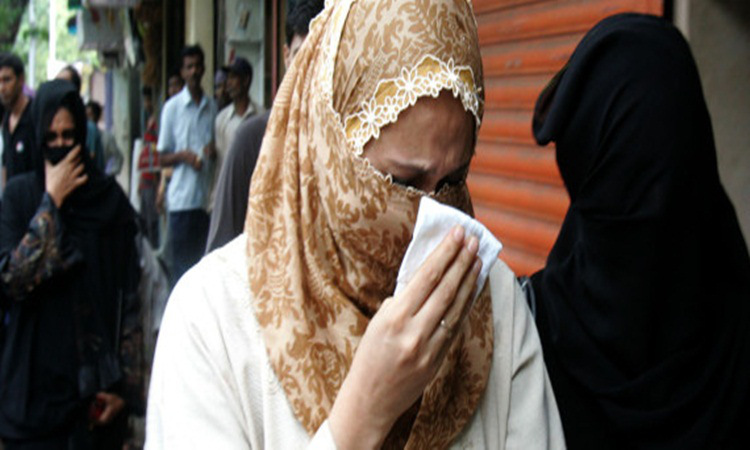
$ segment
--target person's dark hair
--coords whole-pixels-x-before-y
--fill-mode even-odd
[[[71,80],[70,80],[74,85],[79,93],[81,89],[82,81],[80,75],[73,65],[69,65],[65,67],[60,71],[67,71],[69,74],[70,72]]]
[[[24,74],[24,66],[22,60],[16,55],[12,53],[8,52],[2,52],[0,55],[0,68],[4,68],[7,67],[13,70],[14,74],[18,77]]]
[[[102,111],[102,107],[100,103],[94,100],[90,100],[86,105],[87,108],[90,108],[94,117],[94,121],[95,123],[99,121],[101,117]]]
[[[179,69],[175,69],[174,71],[170,72],[168,78],[167,76],[165,87],[165,91],[164,91],[167,98],[169,97],[169,87],[172,80],[173,79],[177,80],[180,84],[182,86],[184,86],[184,81],[181,76],[180,73]]]
[[[184,63],[185,58],[190,57],[196,57],[196,56],[200,58],[201,63],[205,62],[204,52],[199,44],[194,45],[190,46],[185,46],[181,52],[180,59],[181,68]]]
[[[324,0],[297,0],[290,10],[287,16],[285,29],[286,35],[286,44],[290,46],[294,35],[306,36],[309,31],[309,24],[314,17],[318,15],[324,6]]]

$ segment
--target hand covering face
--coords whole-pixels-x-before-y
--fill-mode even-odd
[[[577,448],[730,448],[750,399],[750,314],[750,262],[734,211],[719,181],[712,130],[697,71],[687,43],[672,25],[657,17],[629,14],[605,19],[584,37],[568,64],[538,100],[533,133],[541,144],[556,142],[558,164],[572,202],[545,269],[532,277],[537,303],[537,322],[550,375],[559,405],[568,444]]]
[[[398,120],[398,114],[424,96],[437,97],[442,90],[449,90],[475,118],[478,129],[482,113],[482,73],[474,15],[466,0],[414,1],[343,1],[332,1],[313,22],[310,33],[279,88],[252,183],[246,224],[249,279],[257,318],[271,362],[295,414],[310,434],[315,432],[328,415],[367,324],[384,299],[392,295],[400,263],[411,237],[420,198],[427,193],[392,183],[390,176],[379,173],[361,156],[365,143],[378,137],[381,127]],[[418,403],[395,423],[385,447],[442,448],[451,443],[473,414],[486,385],[492,353],[492,313],[487,287],[463,325],[439,372]],[[464,182],[431,194],[438,200],[471,213],[471,204]]]

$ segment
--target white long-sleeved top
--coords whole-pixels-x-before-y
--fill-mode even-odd
[[[171,295],[161,327],[151,379],[146,434],[146,448],[150,450],[203,448],[222,449],[286,449],[291,448],[336,449],[326,421],[314,436],[310,436],[295,417],[268,359],[260,328],[255,317],[246,273],[245,234],[211,253],[183,276]],[[496,449],[556,449],[565,447],[562,428],[555,400],[545,368],[540,343],[534,323],[513,273],[501,261],[494,265],[489,277],[494,320],[494,343],[493,362],[487,387],[476,413],[451,448]]]

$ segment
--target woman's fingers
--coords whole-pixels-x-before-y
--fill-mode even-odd
[[[57,165],[52,165],[49,161],[45,160],[45,186],[47,191],[52,197],[55,204],[60,207],[70,193],[88,181],[88,177],[85,171],[84,165],[80,159],[81,145],[76,145]]]
[[[461,285],[456,293],[455,300],[450,306],[441,320],[444,321],[444,326],[450,328],[451,334],[455,334],[466,316],[471,307],[471,303],[477,288],[476,284],[482,265],[482,261],[476,258],[471,268],[462,281]]]
[[[458,300],[457,295],[462,284],[473,264],[476,258],[478,247],[478,241],[476,237],[471,236],[466,241],[466,243],[460,251],[458,255],[452,262],[438,284],[423,304],[421,309],[415,315],[417,320],[424,329],[430,332],[437,326],[444,317],[451,306]]]
[[[77,164],[72,166],[71,173],[74,177],[78,177],[81,173],[83,173],[85,168],[83,164],[81,163],[77,163]]]
[[[476,286],[476,281],[480,272],[482,264],[481,260],[476,259],[474,263],[462,281],[454,300],[450,307],[443,317],[439,318],[432,329],[432,334],[426,344],[426,352],[434,356],[433,370],[436,371],[440,366],[457,332],[460,328],[470,309]]]
[[[88,175],[86,174],[81,175],[83,176],[78,176],[75,180],[74,186],[71,190],[71,192],[82,185],[86,183],[88,179]]]
[[[65,156],[64,161],[69,161],[71,162],[79,156],[81,147],[80,145],[81,144],[77,145]]]
[[[417,271],[411,281],[410,281],[399,296],[409,303],[405,305],[411,315],[417,314],[423,303],[441,281],[445,272],[458,253],[464,245],[464,231],[463,227],[456,225],[431,254],[427,258]]]

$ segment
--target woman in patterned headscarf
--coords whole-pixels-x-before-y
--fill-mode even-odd
[[[482,71],[473,12],[467,0],[331,1],[314,22],[277,95],[252,183],[245,234],[200,262],[175,288],[162,325],[153,373],[146,443],[151,448],[191,446],[271,448],[298,448],[309,443],[338,448],[564,447],[554,396],[549,386],[534,325],[511,270],[498,261],[472,308],[466,308],[478,272],[477,241],[458,228],[439,245],[404,291],[392,298],[397,272],[411,237],[420,198],[426,195],[471,213],[471,202],[464,182],[482,115]]]

